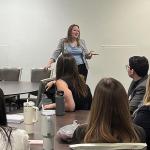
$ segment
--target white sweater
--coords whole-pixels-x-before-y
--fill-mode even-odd
[[[30,148],[28,140],[29,137],[26,131],[24,130],[18,129],[14,129],[16,130],[12,130],[11,137],[12,150],[30,150]],[[7,146],[8,143],[7,138],[5,139],[2,134],[1,132],[0,135],[0,150],[6,150],[6,147],[7,149],[7,150],[11,150],[11,148],[9,144],[8,147]]]

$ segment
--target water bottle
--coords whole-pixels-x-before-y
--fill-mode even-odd
[[[43,110],[41,116],[41,133],[43,137],[43,150],[54,150],[54,144],[55,128],[55,111],[53,110]]]
[[[56,108],[56,115],[59,116],[63,116],[65,113],[65,109],[64,96],[64,91],[57,91],[55,96]]]

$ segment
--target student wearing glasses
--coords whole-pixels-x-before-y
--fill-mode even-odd
[[[148,77],[149,63],[147,58],[143,56],[134,56],[129,58],[129,64],[127,68],[128,73],[129,77],[131,77],[133,79],[129,87],[128,92],[129,104],[130,108],[130,112],[132,115],[134,111],[141,105],[142,105],[146,87],[146,82]]]

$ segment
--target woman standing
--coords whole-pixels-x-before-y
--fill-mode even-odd
[[[85,81],[86,80],[88,72],[88,64],[86,59],[91,59],[92,55],[94,55],[94,52],[93,54],[91,50],[90,53],[86,47],[84,40],[80,39],[80,30],[78,25],[74,24],[72,24],[68,29],[68,33],[66,38],[61,39],[57,47],[57,48],[53,53],[50,59],[46,68],[50,68],[52,63],[54,63],[58,57],[61,53],[71,53],[74,57],[78,66],[79,73],[81,74],[85,77]]]

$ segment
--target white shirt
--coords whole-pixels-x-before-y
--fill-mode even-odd
[[[11,135],[11,140],[12,150],[30,150],[29,142],[28,141],[29,137],[26,131],[25,130],[17,129],[13,129]],[[8,144],[7,139],[6,135],[5,134],[6,139],[4,138],[1,132],[0,133],[0,150],[6,150],[6,147],[7,149],[7,150],[11,150],[10,144],[9,144]],[[7,147],[7,143],[8,145],[8,147]]]

